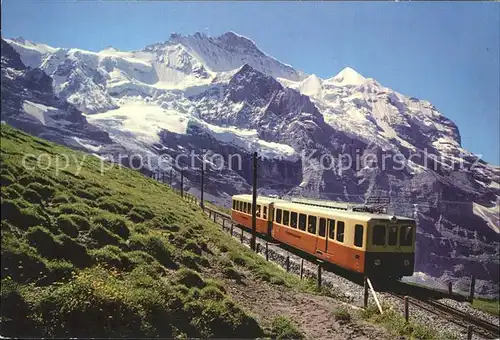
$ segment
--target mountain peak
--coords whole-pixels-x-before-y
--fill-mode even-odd
[[[367,79],[350,67],[345,67],[342,71],[332,78],[328,79],[329,82],[334,82],[340,85],[359,85],[363,84],[366,80]]]
[[[232,31],[229,31],[215,38],[216,41],[232,46],[237,46],[249,48],[253,48],[258,49],[255,43],[250,39],[244,36],[238,34]]]

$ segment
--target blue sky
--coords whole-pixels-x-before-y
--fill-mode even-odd
[[[110,45],[123,50],[139,49],[151,43],[167,40],[172,32],[191,34],[198,31],[212,36],[231,30],[251,38],[263,51],[296,68],[326,78],[333,76],[346,66],[350,66],[366,77],[373,77],[386,86],[405,94],[430,101],[446,116],[455,121],[461,132],[463,145],[471,151],[482,155],[485,160],[499,164],[500,86],[499,82],[500,6],[496,3],[405,2],[401,3],[370,2],[246,2],[192,2],[107,2],[79,1],[73,2],[4,0],[2,6],[2,36],[7,37],[21,37],[57,47],[75,47],[97,51]]]

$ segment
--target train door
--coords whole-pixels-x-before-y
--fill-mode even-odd
[[[269,206],[268,216],[267,221],[267,233],[270,237],[272,234],[272,229],[274,218],[274,203],[270,203]]]
[[[322,217],[319,218],[318,228],[318,232],[316,248],[316,253],[321,254],[326,253],[328,249],[328,238],[327,223],[327,219]]]

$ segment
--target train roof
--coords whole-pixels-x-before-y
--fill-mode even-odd
[[[396,216],[392,215],[357,211],[347,210],[349,207],[353,207],[349,203],[339,202],[331,202],[331,206],[319,206],[311,205],[306,200],[302,201],[294,200],[293,201],[262,196],[257,197],[259,203],[269,204],[273,203],[276,208],[295,210],[300,210],[310,214],[325,215],[331,215],[332,213],[339,217],[350,218],[355,218],[363,221],[392,219],[394,217],[400,221],[414,221],[414,219],[402,216]],[[232,197],[234,199],[246,202],[252,202],[252,195],[244,194],[246,195],[236,195]],[[360,204],[356,204],[353,206],[363,206]]]
[[[331,215],[333,214],[339,217],[349,218],[353,218],[358,219],[363,221],[392,219],[394,217],[401,221],[412,221],[413,219],[407,217],[373,213],[346,210],[342,210],[334,209],[327,207],[312,206],[298,203],[285,201],[275,202],[275,208],[287,209],[294,210],[298,210],[299,206],[301,211],[306,212],[310,214],[325,215]]]
[[[278,201],[284,201],[284,200],[272,198],[270,197],[261,196],[257,196],[258,201],[262,203],[268,203],[268,204],[272,203],[276,203]],[[252,195],[246,194],[242,194],[240,195],[236,195],[232,196],[233,200],[239,200],[245,202],[252,202]]]

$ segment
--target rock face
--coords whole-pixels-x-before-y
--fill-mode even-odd
[[[400,94],[348,67],[332,78],[324,79],[298,71],[265,54],[252,41],[229,31],[217,38],[198,33],[188,36],[173,34],[168,41],[151,45],[139,51],[124,52],[112,48],[97,52],[52,47],[20,39],[6,40],[20,55],[20,59],[11,51],[5,56],[11,70],[17,70],[23,64],[40,69],[18,71],[31,74],[15,82],[18,87],[8,90],[15,96],[35,83],[48,95],[52,76],[52,92],[68,105],[86,113],[88,121],[97,128],[107,132],[113,141],[132,153],[148,158],[147,167],[153,171],[163,170],[167,181],[172,170],[174,186],[179,184],[179,167],[187,166],[185,173],[186,190],[196,193],[199,187],[200,159],[205,155],[210,166],[225,161],[221,171],[208,166],[206,188],[209,199],[228,204],[230,195],[251,190],[251,155],[256,150],[262,158],[259,164],[259,193],[264,194],[292,195],[360,202],[372,197],[390,197],[389,210],[398,214],[416,217],[418,221],[417,270],[447,281],[475,275],[482,293],[498,294],[499,259],[499,224],[500,168],[486,163],[461,147],[459,128],[428,102]],[[7,98],[12,115],[23,110],[19,100],[15,104]],[[75,110],[70,121],[85,119]],[[3,71],[4,53],[2,48],[2,80],[10,75]],[[79,132],[76,126],[67,133],[76,136]]]
[[[52,86],[52,79],[39,68],[27,68],[22,61],[18,53],[6,42],[2,38],[1,43],[1,78],[2,102],[1,100],[2,120],[12,125],[44,138],[80,149],[85,150],[93,144],[100,146],[113,143],[107,134],[94,126],[88,124],[84,116],[72,105],[58,98],[54,94]]]

